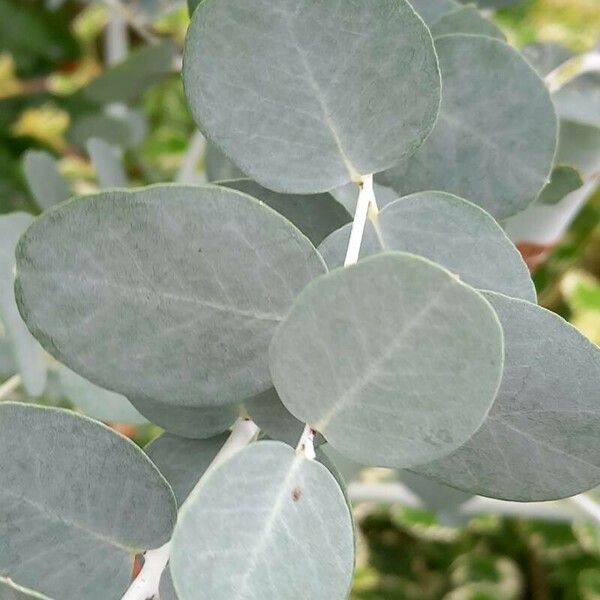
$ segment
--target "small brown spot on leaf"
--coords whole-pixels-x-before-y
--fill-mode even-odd
[[[297,487],[293,489],[292,494],[292,498],[294,502],[297,502],[300,498],[302,494],[301,488]]]

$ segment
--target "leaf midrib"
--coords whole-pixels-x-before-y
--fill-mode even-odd
[[[23,502],[49,518],[47,519],[62,522],[66,526],[80,531],[98,541],[104,544],[125,552],[130,555],[135,555],[143,549],[129,547],[107,537],[96,531],[95,531],[76,521],[66,518],[62,515],[35,501],[20,494],[4,488],[0,493],[0,497],[4,496],[8,496]]]

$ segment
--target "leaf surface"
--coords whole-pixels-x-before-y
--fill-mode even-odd
[[[317,245],[328,235],[353,219],[348,212],[330,193],[303,195],[278,193],[267,189],[249,179],[237,179],[233,180],[218,182],[220,185],[243,192],[260,200],[284,216],[309,238],[313,244]]]
[[[188,104],[199,127],[244,173],[267,188],[282,192],[303,193],[324,192],[391,166],[413,153],[432,129],[438,111],[440,92],[439,72],[430,32],[405,0],[285,0],[275,3],[269,0],[204,0],[194,12],[186,41],[183,75]]]
[[[596,441],[600,432],[600,409],[597,402],[600,385],[600,350],[559,316],[533,304],[496,294],[486,294],[499,316],[505,333],[505,367],[500,390],[487,418],[477,433],[460,448],[445,458],[420,467],[418,471],[450,485],[475,494],[516,501],[544,501],[567,497],[592,488],[600,483],[600,452]]]
[[[38,218],[19,243],[16,290],[21,312],[33,334],[52,355],[91,382],[128,397],[143,414],[156,407],[210,407],[230,405],[269,388],[268,345],[278,323],[284,318],[299,291],[326,268],[312,244],[292,224],[270,208],[241,193],[214,186],[200,187],[161,185],[132,191],[114,190],[71,201]]]
[[[167,483],[143,452],[129,440],[99,423],[65,410],[4,402],[0,407],[0,574],[47,595],[65,600],[104,600],[122,595],[129,581],[134,555],[147,549],[159,547],[169,540],[176,518],[175,498]]]
[[[326,467],[315,461],[309,461],[281,442],[258,442],[243,450],[210,474],[197,487],[180,512],[171,554],[171,570],[178,597],[182,600],[198,600],[205,597],[214,600],[249,600],[310,598],[314,600],[344,600],[349,592],[354,564],[354,542],[351,516],[340,487]]]
[[[503,219],[525,209],[538,195],[549,179],[557,143],[557,119],[550,96],[543,81],[518,52],[502,41],[480,36],[458,34],[445,36],[436,39],[444,90],[440,113],[434,130],[416,154],[379,176],[380,182],[393,188],[401,197],[418,191],[437,190],[449,192],[478,204],[497,219]]]
[[[0,216],[0,316],[9,338],[17,365],[27,392],[32,396],[39,396],[44,390],[46,383],[46,364],[44,354],[38,343],[30,333],[19,314],[15,300],[13,281],[14,280],[15,250],[18,240],[21,235],[33,221],[33,217],[25,213],[16,212]]]
[[[491,307],[484,298],[441,267],[412,254],[387,253],[368,258],[349,268],[339,269],[317,279],[303,291],[273,338],[270,349],[270,365],[274,384],[285,406],[297,419],[311,424],[336,449],[359,463],[380,466],[405,467],[427,462],[429,456],[440,457],[463,444],[480,426],[496,394],[502,370],[503,345],[500,325]]]
[[[376,219],[368,222],[361,250],[361,257],[392,250],[408,252],[423,256],[442,265],[473,287],[496,291],[535,302],[536,294],[529,272],[519,252],[491,216],[474,204],[443,192],[422,192],[394,201],[383,208]],[[325,239],[318,248],[330,270],[343,265],[351,229],[349,225],[338,230]]]
[[[48,153],[43,151],[30,150],[25,153],[24,160],[24,172],[28,187],[38,206],[43,210],[48,208],[65,200],[70,197],[71,193],[68,184],[58,170],[58,161]]]

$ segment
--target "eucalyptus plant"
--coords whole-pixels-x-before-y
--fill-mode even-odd
[[[554,172],[559,120],[548,88],[533,67],[476,8],[444,0],[258,0],[202,0],[191,18],[183,60],[184,90],[197,126],[210,142],[206,158],[209,177],[227,179],[207,185],[162,184],[130,190],[114,143],[96,134],[85,137],[103,190],[74,199],[48,156],[29,154],[24,167],[42,213],[36,219],[20,213],[4,219],[0,274],[15,285],[0,294],[1,315],[17,348],[22,377],[32,397],[44,389],[48,353],[62,389],[94,419],[66,410],[6,401],[0,408],[0,598],[144,600],[160,593],[162,600],[342,600],[349,595],[355,558],[354,526],[349,499],[334,457],[338,454],[362,465],[411,470],[407,479],[448,485],[454,503],[474,494],[524,502],[565,498],[600,484],[600,351],[562,318],[537,305],[535,289],[523,260],[503,229],[504,221],[544,197],[563,197],[580,179],[568,164]],[[160,45],[115,68],[81,93],[90,102],[129,101],[165,63]],[[143,451],[99,420],[137,423],[149,421],[166,430]],[[127,591],[135,556],[145,553],[144,567]]]

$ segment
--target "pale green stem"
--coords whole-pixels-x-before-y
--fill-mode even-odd
[[[170,542],[160,548],[147,551],[144,556],[145,560],[144,566],[121,600],[146,600],[156,597],[159,591],[160,578],[169,560]],[[198,482],[196,487],[205,480],[207,476],[254,440],[259,432],[258,427],[248,418],[239,418],[234,425],[229,437]]]

